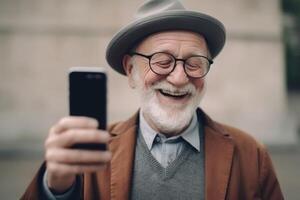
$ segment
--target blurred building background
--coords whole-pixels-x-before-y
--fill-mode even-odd
[[[128,87],[126,78],[110,70],[104,58],[106,45],[117,30],[132,20],[134,12],[143,1],[139,0],[121,1],[95,0],[0,0],[0,159],[0,193],[3,199],[17,199],[21,195],[43,158],[43,142],[50,126],[62,116],[68,115],[68,98],[67,71],[70,66],[103,66],[107,68],[109,80],[109,122],[126,119],[138,108],[139,102],[134,92]],[[245,130],[270,147],[276,170],[287,199],[295,199],[300,187],[299,177],[300,155],[298,135],[300,122],[300,28],[299,24],[300,2],[296,0],[190,0],[183,0],[184,5],[190,9],[201,11],[216,17],[222,21],[227,29],[227,42],[224,49],[216,59],[207,79],[208,83],[207,94],[201,106],[207,113],[217,120]]]

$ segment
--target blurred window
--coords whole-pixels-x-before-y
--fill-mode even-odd
[[[287,86],[288,90],[293,91],[300,91],[300,0],[281,0],[282,6],[284,13],[284,41],[285,45],[286,69],[286,74]]]

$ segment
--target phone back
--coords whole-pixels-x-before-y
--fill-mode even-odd
[[[85,116],[94,118],[98,121],[99,125],[98,129],[106,129],[106,122],[107,108],[106,110],[107,100],[106,96],[107,90],[107,78],[105,72],[100,69],[102,68],[92,68],[84,67],[78,68],[71,68],[69,75],[69,108],[71,116]],[[82,146],[78,148],[86,147],[83,147],[87,145]],[[91,146],[87,148],[91,149]]]

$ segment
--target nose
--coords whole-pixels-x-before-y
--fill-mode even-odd
[[[176,65],[173,71],[167,76],[166,80],[175,86],[180,87],[184,86],[185,85],[189,82],[189,78],[185,72],[183,64],[183,62],[176,62]]]

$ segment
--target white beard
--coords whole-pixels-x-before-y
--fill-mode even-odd
[[[134,68],[139,68],[135,65],[133,68],[133,78],[138,90],[140,96],[141,106],[141,111],[145,118],[151,121],[153,123],[158,132],[172,135],[176,135],[188,126],[196,109],[200,103],[205,93],[205,82],[203,88],[200,92],[196,89],[194,85],[190,83],[182,88],[177,88],[172,85],[164,80],[156,83],[147,89],[144,86],[143,82],[140,77],[138,71]],[[172,103],[173,104],[162,105],[159,101],[156,92],[158,89],[162,89],[175,92],[187,92],[190,94],[190,98],[186,104]]]

